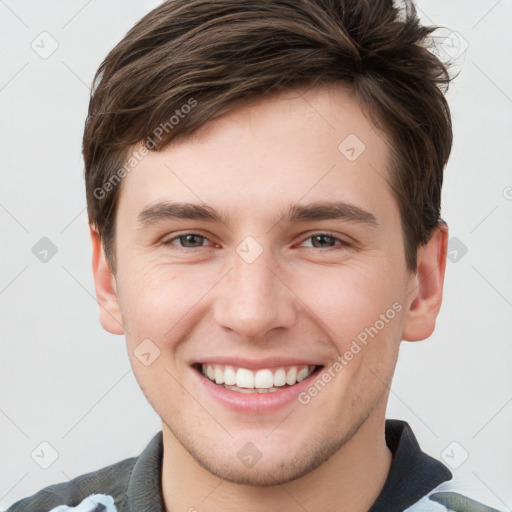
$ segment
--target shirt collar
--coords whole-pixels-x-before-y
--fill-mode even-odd
[[[386,420],[385,435],[387,445],[393,454],[393,458],[388,476],[381,492],[368,512],[401,512],[421,499],[429,492],[443,482],[452,478],[452,474],[446,466],[437,460],[426,454],[421,450],[412,430],[407,422],[399,420]]]
[[[369,512],[400,512],[415,503],[433,489],[443,482],[452,478],[452,474],[446,466],[422,451],[408,423],[400,420],[386,420],[385,429],[386,442],[393,455],[391,466],[384,487]],[[127,491],[128,501],[132,511],[150,510],[154,512],[164,512],[161,484],[161,477],[163,450],[163,435],[161,430],[153,438],[138,458],[130,474]]]
[[[127,490],[127,494],[129,505],[129,509],[134,512],[146,511],[159,512],[165,512],[163,505],[163,501],[161,489],[161,475],[163,456],[163,434],[160,430],[153,438],[137,459],[130,474]]]

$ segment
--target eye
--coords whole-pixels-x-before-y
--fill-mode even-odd
[[[334,246],[347,247],[351,247],[352,244],[343,239],[330,234],[331,233],[320,232],[311,235],[304,240],[301,245],[305,244],[306,242],[311,241],[309,247],[314,248],[321,248],[328,249],[336,247]],[[163,240],[163,245],[173,245],[183,249],[191,249],[205,246],[204,242],[209,240],[208,238],[197,233],[184,233],[164,241]]]
[[[196,233],[185,233],[161,242],[165,245],[177,245],[182,248],[191,248],[202,247],[204,241],[208,240],[206,237]],[[176,241],[180,242],[177,244],[173,243]]]
[[[331,248],[337,245],[344,247],[349,247],[352,245],[345,240],[334,236],[328,233],[316,233],[306,238],[303,243],[310,240],[312,241],[310,247],[317,248]]]

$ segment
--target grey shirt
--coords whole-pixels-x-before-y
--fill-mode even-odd
[[[60,505],[68,505],[61,510],[69,510],[78,505],[92,494],[101,494],[113,497],[117,512],[165,512],[163,504],[160,478],[162,466],[163,446],[163,436],[161,431],[154,436],[139,457],[132,457],[90,473],[81,475],[68,482],[51,485],[31,496],[18,501],[9,508],[7,512],[47,512]],[[444,464],[422,452],[410,427],[406,422],[398,420],[386,420],[386,442],[393,454],[392,464],[384,487],[369,512],[402,512],[424,498],[430,503],[427,510],[452,510],[453,505],[459,503],[453,510],[482,512],[495,510],[455,493],[439,493],[425,496],[442,483],[451,479],[453,475]],[[96,505],[92,504],[79,509],[89,512],[105,512],[108,508],[100,504]]]

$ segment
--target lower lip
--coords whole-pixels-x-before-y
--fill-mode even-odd
[[[270,393],[246,393],[230,390],[214,383],[195,369],[192,369],[199,383],[212,398],[221,404],[235,411],[254,414],[262,414],[276,411],[298,399],[298,395],[307,389],[322,370],[322,366],[313,372],[308,378],[292,386]]]

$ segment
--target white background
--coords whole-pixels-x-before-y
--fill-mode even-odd
[[[103,57],[141,16],[158,4],[154,1],[53,1],[40,2],[0,0],[0,39],[2,51],[0,72],[1,158],[0,218],[2,233],[0,276],[1,343],[0,393],[0,510],[50,484],[60,482],[139,453],[161,426],[157,415],[147,403],[131,371],[123,339],[104,332],[99,323],[90,268],[91,251],[88,238],[81,141],[92,78]],[[444,26],[462,36],[461,72],[448,93],[454,123],[455,143],[445,177],[443,216],[449,224],[451,237],[457,237],[467,248],[467,253],[448,263],[444,302],[435,334],[428,341],[403,344],[389,404],[388,417],[408,420],[424,450],[437,458],[455,440],[470,456],[453,474],[473,477],[488,490],[493,505],[505,511],[512,508],[512,342],[510,337],[512,302],[512,236],[510,225],[512,206],[512,66],[511,1],[425,0],[418,3],[424,23]],[[30,456],[43,440],[51,444],[60,455],[48,469],[41,469]],[[43,60],[30,46],[44,30],[60,45],[51,56]],[[31,248],[44,236],[55,244],[59,252],[45,264],[35,258]]]

